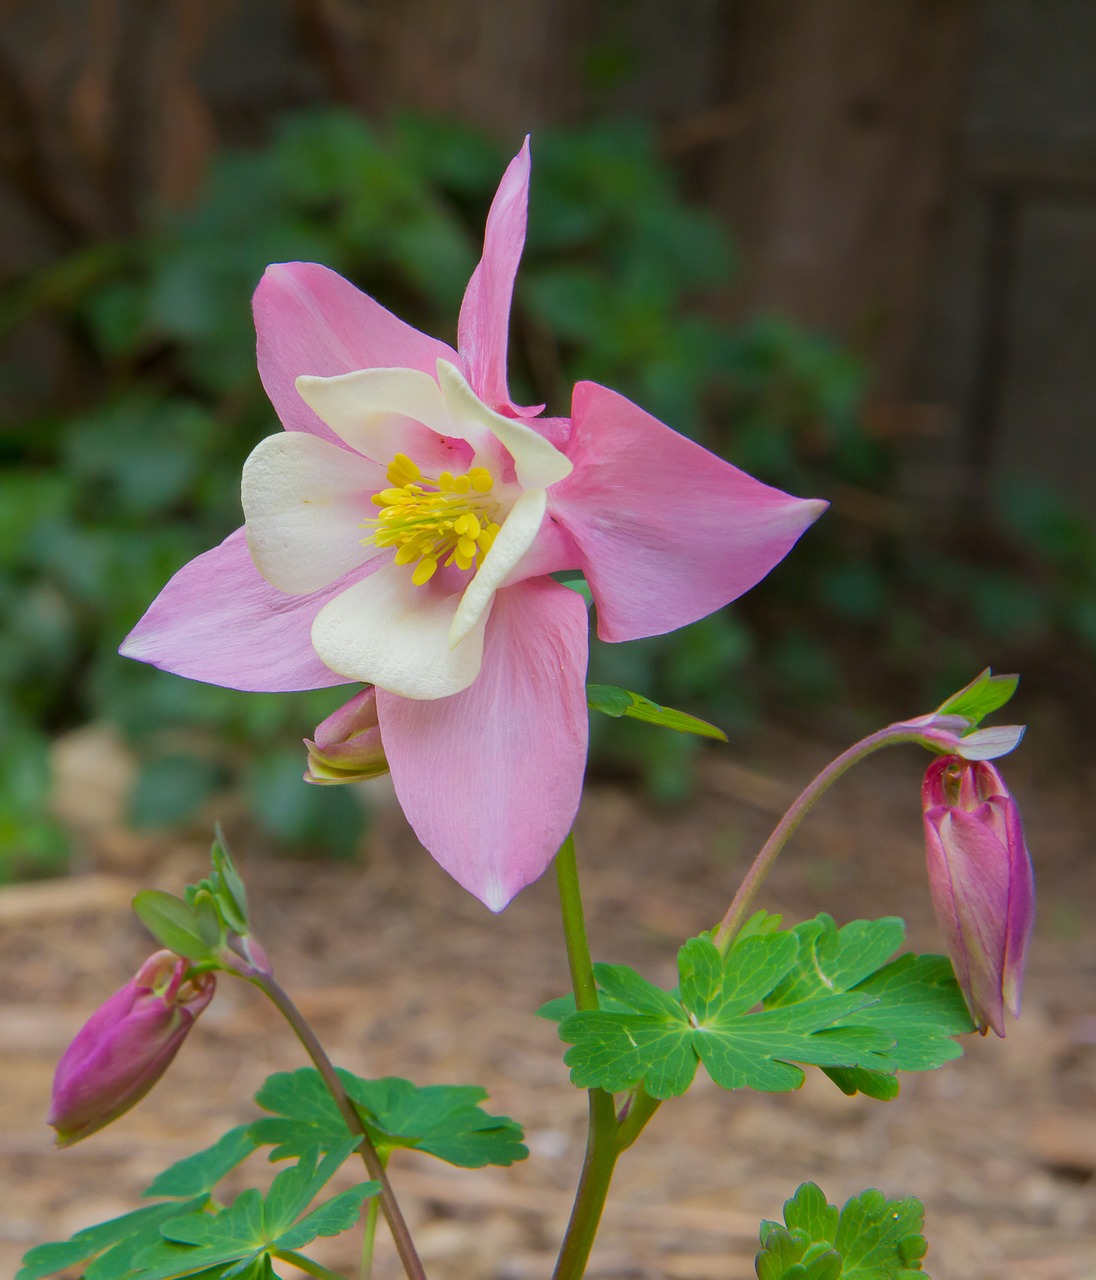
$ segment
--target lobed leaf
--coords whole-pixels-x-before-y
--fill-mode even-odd
[[[921,1266],[927,1248],[923,1235],[923,1205],[914,1197],[890,1201],[878,1190],[868,1190],[849,1200],[839,1213],[815,1184],[805,1183],[784,1205],[784,1224],[764,1221],[760,1230],[761,1249],[754,1260],[758,1280],[928,1280]]]
[[[905,934],[901,920],[855,921],[839,930],[825,914],[788,930],[778,930],[779,919],[759,914],[723,957],[707,935],[689,940],[678,952],[679,988],[667,993],[624,966],[594,965],[594,973],[606,1003],[597,1010],[576,1011],[564,1001],[553,1002],[541,1012],[560,1018],[559,1037],[572,1046],[564,1057],[576,1086],[618,1092],[640,1085],[656,1099],[677,1096],[690,1086],[699,1062],[721,1087],[781,1091],[798,1088],[803,1080],[801,1065],[819,1065],[846,1092],[860,1091],[884,1100],[897,1094],[896,1070],[931,1070],[962,1052],[952,1037],[974,1030],[948,961],[941,957],[908,955],[886,964]]]
[[[401,1147],[421,1150],[454,1165],[473,1168],[489,1165],[507,1166],[527,1156],[520,1126],[507,1117],[491,1115],[479,1105],[488,1095],[478,1086],[418,1086],[394,1076],[370,1081],[340,1069],[338,1074],[381,1153]],[[299,1154],[313,1143],[325,1148],[348,1137],[349,1130],[317,1073],[309,1067],[290,1073],[277,1073],[268,1078],[255,1096],[259,1105],[274,1115],[254,1123],[249,1129],[256,1142],[273,1144],[272,1160]]]

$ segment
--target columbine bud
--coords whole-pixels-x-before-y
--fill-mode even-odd
[[[315,731],[315,740],[304,740],[308,751],[308,767],[304,776],[306,781],[317,784],[328,785],[365,780],[389,772],[381,740],[377,714],[375,689],[370,685],[322,722]]]
[[[170,1064],[193,1023],[214,995],[215,979],[213,973],[187,974],[189,962],[164,949],[151,956],[132,979],[94,1013],[62,1055],[55,1072],[48,1123],[57,1129],[57,1145],[66,1147],[105,1126],[131,1108],[151,1089]]]
[[[1035,883],[1018,807],[994,766],[984,761],[968,761],[956,756],[940,756],[928,768],[922,790],[929,882],[936,913],[971,1016],[984,1034],[988,1026],[1004,1037],[1004,1008],[1018,1016],[1026,954],[1033,924]]]

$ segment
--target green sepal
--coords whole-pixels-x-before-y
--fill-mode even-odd
[[[595,684],[587,684],[587,706],[613,718],[628,717],[683,733],[691,734],[726,742],[728,737],[724,731],[706,721],[686,713],[663,706],[641,695],[615,686]]]
[[[488,1095],[480,1087],[445,1085],[419,1087],[394,1076],[369,1081],[339,1068],[339,1076],[380,1154],[385,1155],[398,1147],[419,1150],[460,1167],[508,1166],[527,1157],[521,1126],[504,1116],[491,1115],[479,1105]],[[348,1137],[348,1128],[317,1072],[309,1067],[269,1076],[255,1096],[256,1103],[274,1114],[250,1125],[251,1138],[260,1143],[273,1145],[272,1160],[293,1156],[315,1143],[325,1148]]]
[[[142,890],[135,895],[132,905],[134,911],[146,928],[163,947],[192,961],[208,963],[217,959],[217,950],[206,941],[202,917],[194,906],[171,894],[158,890]]]
[[[840,1211],[828,1202],[816,1184],[806,1183],[784,1205],[784,1224],[764,1220],[760,1230],[761,1249],[755,1258],[757,1280],[929,1280],[921,1265],[927,1249],[923,1234],[923,1204],[914,1197],[890,1201],[880,1191],[868,1190],[850,1199]]]
[[[1015,693],[1019,680],[1019,675],[993,675],[990,668],[986,668],[970,683],[947,699],[936,711],[936,715],[959,715],[970,721],[972,728],[977,727],[982,719],[1003,707]]]

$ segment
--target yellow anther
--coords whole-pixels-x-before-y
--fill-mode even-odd
[[[419,586],[423,585],[433,576],[437,569],[437,560],[423,557],[412,573],[412,581],[414,585]]]
[[[486,467],[474,467],[462,475],[444,471],[436,479],[422,474],[416,463],[404,454],[397,454],[387,468],[387,479],[392,486],[372,496],[371,503],[380,510],[362,524],[370,532],[363,542],[395,551],[394,564],[413,565],[412,582],[421,586],[434,576],[440,563],[466,571],[475,568],[479,558],[486,555],[500,527],[493,518],[499,507],[492,495],[493,479]]]
[[[392,485],[404,486],[418,479],[421,473],[417,465],[408,457],[401,453],[397,453],[387,469],[387,477]]]

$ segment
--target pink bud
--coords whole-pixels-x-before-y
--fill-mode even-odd
[[[942,755],[928,767],[922,791],[929,882],[936,915],[947,941],[948,949],[971,1016],[983,1033],[990,1027],[1003,1038],[1005,1007],[1018,1016],[1025,961],[1034,918],[1034,878],[1018,807],[995,767],[987,762]]]
[[[315,740],[304,740],[308,751],[308,767],[304,776],[306,781],[323,786],[365,780],[389,772],[381,740],[377,714],[375,688],[368,686],[321,723],[315,731]]]
[[[188,974],[189,962],[164,949],[147,959],[133,979],[108,999],[89,1019],[62,1055],[55,1072],[48,1123],[57,1129],[57,1146],[68,1146],[107,1125],[136,1104],[165,1072],[196,1019],[213,997],[216,979],[212,973]]]

